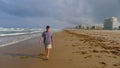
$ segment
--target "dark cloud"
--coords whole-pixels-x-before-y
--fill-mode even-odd
[[[12,15],[24,17],[29,17],[29,16],[33,17],[38,16],[45,16],[49,15],[47,11],[48,10],[44,10],[43,8],[38,9],[40,8],[36,8],[38,7],[42,7],[42,5],[38,5],[38,6],[33,2],[32,4],[32,1],[28,0],[24,1],[19,0],[21,1],[16,0],[18,1],[12,0],[14,1],[9,2],[3,1],[0,2],[0,6],[1,10],[2,11]],[[38,0],[36,0],[36,1],[37,1]],[[43,4],[43,6],[44,6],[44,5]]]
[[[0,16],[0,20],[1,18],[3,23],[3,18],[10,19],[12,19],[11,22],[14,22],[19,21],[24,22],[23,25],[30,26],[34,26],[34,27],[39,25],[40,26],[49,24],[54,26],[57,27],[63,27],[72,25],[76,25],[81,23],[90,24],[96,23],[97,24],[102,24],[104,19],[110,17],[115,16],[120,17],[120,11],[119,7],[120,5],[120,1],[118,0],[0,0],[0,13],[4,13],[7,15],[4,15]],[[16,21],[13,20],[16,19]]]

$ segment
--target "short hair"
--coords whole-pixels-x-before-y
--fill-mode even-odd
[[[49,24],[47,27],[46,25],[46,29],[49,29],[50,28]]]

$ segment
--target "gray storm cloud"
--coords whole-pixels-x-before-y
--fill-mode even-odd
[[[30,24],[34,24],[35,23],[36,25],[40,23],[43,25],[50,24],[52,24],[54,26],[62,27],[70,25],[76,25],[81,23],[90,24],[96,23],[97,24],[102,24],[103,20],[106,18],[114,16],[120,17],[120,10],[119,5],[120,7],[120,1],[118,0],[0,0],[0,11],[1,11],[9,15],[18,17],[19,18],[21,17],[25,19],[23,20],[30,22]]]

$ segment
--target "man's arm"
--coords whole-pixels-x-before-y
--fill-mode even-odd
[[[53,46],[53,37],[51,35],[51,41]]]
[[[43,39],[42,35],[41,37],[40,35],[40,43],[42,43]]]
[[[40,43],[44,42],[43,41],[44,33],[44,31],[40,37]]]

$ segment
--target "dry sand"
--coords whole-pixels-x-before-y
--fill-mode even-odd
[[[120,68],[120,32],[116,31],[102,31],[82,30],[65,30],[63,31],[54,33],[54,43],[53,48],[51,51],[50,59],[49,60],[45,60],[44,55],[45,54],[44,50],[44,46],[39,43],[39,37],[30,39],[23,42],[18,43],[13,45],[0,48],[0,68]]]

